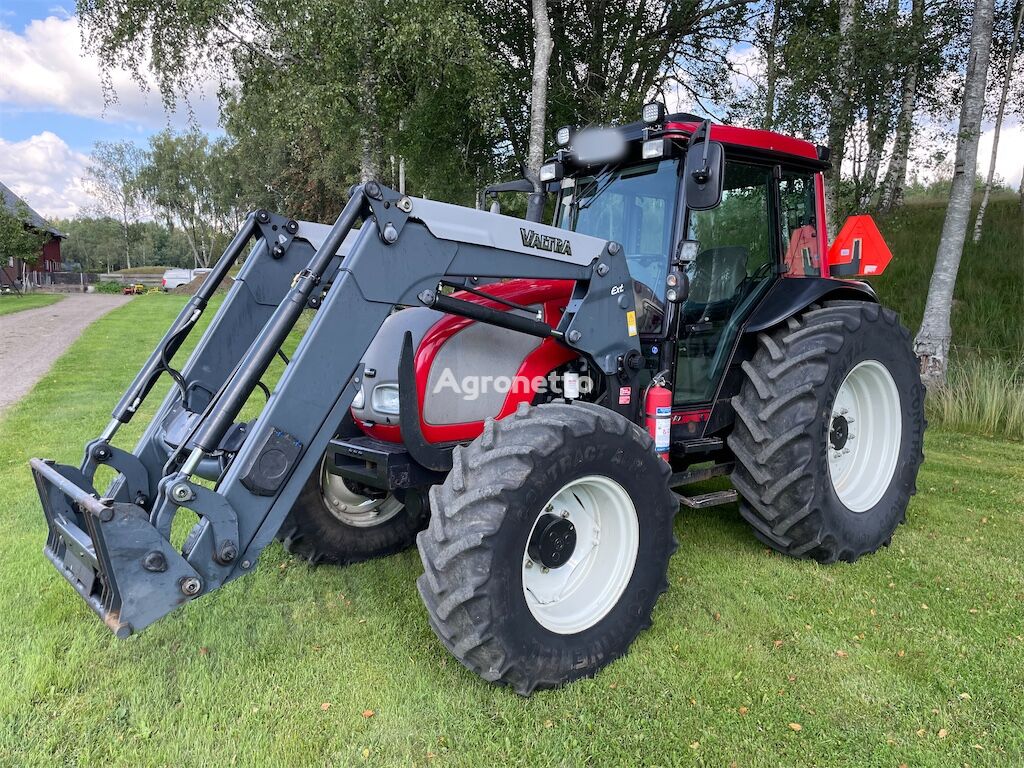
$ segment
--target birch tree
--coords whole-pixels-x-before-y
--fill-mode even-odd
[[[534,44],[533,67],[530,103],[530,121],[527,165],[525,171],[526,177],[533,185],[534,193],[530,196],[527,213],[527,218],[531,220],[541,219],[544,202],[544,186],[540,179],[539,172],[544,159],[548,81],[548,76],[553,45],[550,22],[546,0],[532,0],[532,9],[534,24]]]
[[[928,293],[922,324],[914,343],[915,352],[920,360],[922,379],[927,387],[945,385],[951,336],[950,319],[954,289],[966,235],[976,172],[978,145],[984,108],[986,81],[990,58],[994,15],[994,0],[977,0],[973,13],[968,60],[958,132],[955,166],[947,210]]]
[[[909,47],[912,58],[907,64],[902,84],[899,113],[897,117],[894,144],[888,168],[882,184],[879,202],[879,210],[885,212],[891,211],[902,203],[903,193],[906,177],[911,136],[913,128],[918,95],[918,82],[920,71],[920,56],[924,31],[924,0],[913,0],[910,23]]]
[[[95,143],[87,170],[88,186],[95,200],[98,211],[117,220],[121,229],[125,266],[132,269],[131,230],[141,216],[142,198],[137,180],[144,161],[144,152],[131,141],[111,143],[99,141]]]
[[[1019,6],[1007,57],[1004,77],[1000,94],[994,128],[993,141],[988,172],[982,198],[975,222],[973,234],[973,242],[978,243],[981,238],[984,218],[992,190],[1001,128],[1005,112],[1008,92],[1014,71],[1013,66],[1020,36],[1022,21],[1024,17],[1024,0],[1020,0]]]
[[[845,153],[846,136],[851,120],[851,108],[849,86],[850,73],[853,56],[853,36],[855,21],[856,0],[839,0],[839,20],[838,24],[839,44],[837,64],[837,81],[840,86],[833,90],[830,106],[830,117],[828,138],[832,168],[827,174],[827,185],[825,198],[827,222],[830,240],[834,238],[837,231],[839,211],[839,197],[841,181],[841,167]]]

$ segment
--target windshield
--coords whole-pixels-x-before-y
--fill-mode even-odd
[[[608,240],[615,240],[623,246],[631,274],[638,285],[634,285],[641,332],[657,332],[661,328],[666,277],[678,187],[677,160],[667,160],[624,168],[613,167],[593,176],[576,178],[574,186],[562,189],[556,216],[556,226]]]

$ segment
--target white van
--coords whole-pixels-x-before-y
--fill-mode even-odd
[[[208,273],[213,270],[209,268],[185,269],[187,268],[173,268],[165,271],[162,277],[161,286],[161,290],[168,291],[191,282],[197,277]]]

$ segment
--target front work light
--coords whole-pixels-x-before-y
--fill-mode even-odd
[[[547,182],[558,181],[562,179],[564,172],[562,164],[558,162],[553,162],[541,166],[539,176],[541,182]]]
[[[557,146],[564,147],[568,145],[570,141],[572,133],[572,129],[571,126],[564,126],[557,129],[555,136],[555,142]]]
[[[393,415],[398,415],[400,411],[399,402],[399,389],[397,385],[389,384],[380,384],[374,390],[372,396],[372,406],[374,411],[381,413]]]
[[[665,106],[657,102],[653,102],[644,105],[642,109],[642,119],[645,124],[652,125],[662,122],[665,115]]]
[[[654,139],[652,140],[644,141],[642,145],[642,158],[645,160],[661,158],[668,154],[668,145],[666,139]]]

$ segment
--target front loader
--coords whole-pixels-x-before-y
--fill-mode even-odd
[[[620,128],[558,131],[559,152],[541,173],[557,201],[552,225],[410,197],[372,182],[358,185],[333,227],[257,212],[250,216],[140,371],[78,467],[33,458],[31,463],[49,529],[45,554],[114,633],[123,638],[251,570],[275,535],[294,553],[313,562],[351,563],[418,545],[425,570],[418,583],[431,625],[446,647],[470,670],[525,694],[594,673],[629,648],[664,590],[676,511],[735,502],[759,539],[792,556],[851,561],[886,544],[904,516],[922,456],[923,392],[906,331],[858,277],[882,271],[889,255],[869,218],[852,218],[830,249],[825,244],[820,152],[804,141],[716,125],[647,106],[643,123]],[[187,362],[177,371],[171,361],[229,271],[249,249],[235,282]],[[113,444],[165,372],[174,384],[132,452]],[[182,508],[200,518],[180,549],[171,543],[171,525]],[[696,495],[672,490],[727,474],[734,488]],[[289,360],[281,348],[305,310],[313,316]],[[261,381],[278,355],[287,365],[272,391]],[[245,421],[242,411],[258,389],[267,395],[257,418]],[[102,465],[117,477],[101,494],[93,479]]]

